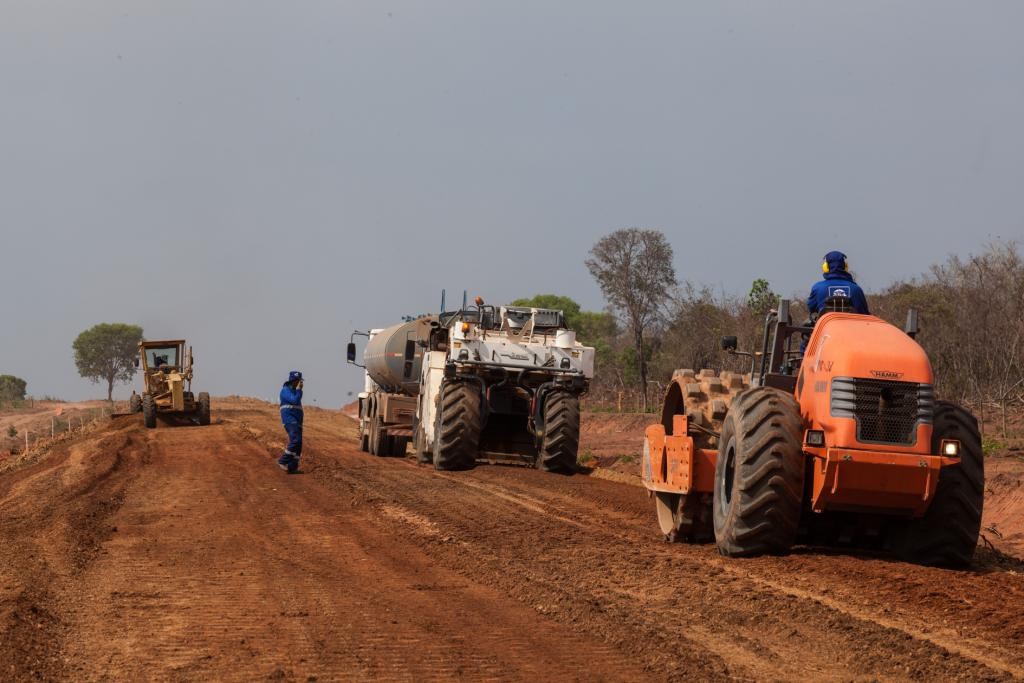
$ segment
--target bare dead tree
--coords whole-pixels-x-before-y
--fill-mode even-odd
[[[647,353],[645,336],[649,328],[660,319],[663,308],[677,282],[672,261],[674,251],[661,231],[630,228],[615,231],[598,241],[590,251],[590,257],[584,262],[600,287],[610,308],[625,322],[632,335],[642,394],[642,410],[647,410]]]

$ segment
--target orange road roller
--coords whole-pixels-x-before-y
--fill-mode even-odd
[[[917,313],[911,310],[904,330],[877,317],[852,313],[840,297],[828,301],[819,319],[794,325],[786,299],[767,315],[761,353],[739,351],[735,337],[722,338],[722,349],[751,360],[750,374],[677,371],[668,389],[660,422],[646,428],[642,467],[643,483],[655,497],[658,523],[668,542],[714,540],[721,554],[734,557],[787,553],[795,543],[834,545],[853,544],[889,550],[904,560],[928,565],[965,565],[971,560],[980,532],[984,484],[983,456],[977,420],[956,404],[935,400],[932,369],[926,353],[916,341]]]

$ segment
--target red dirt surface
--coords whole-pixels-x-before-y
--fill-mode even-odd
[[[1019,458],[1003,456],[986,458],[986,495],[982,529],[984,539],[1000,550],[1024,560],[1024,460]]]
[[[341,408],[341,412],[346,415],[353,418],[358,417],[359,410],[359,406],[358,401],[354,401],[345,405]]]
[[[923,568],[874,556],[804,552],[744,561],[721,558],[710,545],[666,545],[659,540],[651,502],[638,487],[587,476],[558,476],[524,468],[481,466],[469,472],[441,473],[406,458],[377,458],[357,451],[354,421],[337,411],[308,409],[303,475],[286,476],[272,462],[284,442],[276,409],[258,401],[214,401],[214,426],[143,429],[139,415],[119,419],[0,474],[0,678],[11,680],[408,680],[464,678],[474,680],[1006,680],[1024,675],[1024,565],[985,555],[968,572]]]

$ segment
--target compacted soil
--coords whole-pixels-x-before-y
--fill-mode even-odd
[[[599,477],[551,475],[520,467],[480,466],[469,472],[441,473],[406,458],[377,458],[358,451],[353,421],[339,412],[308,409],[303,474],[287,476],[273,462],[284,439],[275,408],[253,400],[214,402],[214,425],[143,428],[140,416],[121,417],[0,472],[0,680],[448,680],[1005,680],[1024,677],[1024,564],[1006,555],[981,547],[974,568],[958,571],[905,565],[882,556],[799,549],[788,556],[741,560],[722,559],[711,545],[665,545],[657,531],[652,501],[636,486]]]

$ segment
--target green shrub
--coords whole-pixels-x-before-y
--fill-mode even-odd
[[[0,401],[21,401],[25,399],[26,390],[27,384],[25,380],[11,375],[0,375]]]
[[[982,439],[982,447],[984,456],[989,456],[996,451],[1001,449],[1005,446],[996,439],[988,438]]]

